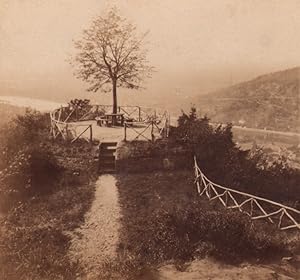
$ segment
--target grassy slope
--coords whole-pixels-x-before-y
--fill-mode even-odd
[[[142,273],[143,268],[159,265],[170,260],[179,263],[187,261],[197,257],[201,258],[207,255],[217,256],[224,262],[235,261],[227,256],[238,255],[238,262],[250,260],[254,257],[264,261],[270,258],[275,262],[276,256],[280,257],[282,247],[284,251],[290,246],[292,250],[296,250],[297,238],[289,244],[286,242],[287,236],[275,229],[261,224],[256,224],[252,230],[250,238],[257,238],[257,244],[248,244],[250,240],[245,239],[239,227],[247,223],[246,215],[235,212],[227,211],[204,198],[198,198],[193,181],[193,173],[185,171],[177,172],[160,172],[149,174],[118,174],[118,185],[122,210],[122,224],[120,246],[120,254],[137,263],[133,266]],[[182,213],[191,218],[186,220],[186,227],[176,225],[176,216],[181,217]],[[167,224],[171,221],[165,219],[167,215],[172,215],[175,223],[175,232],[173,225]],[[253,251],[247,256],[247,245]],[[203,216],[198,221],[194,215]],[[231,225],[237,222],[237,228]],[[232,249],[235,245],[238,249]],[[222,252],[223,247],[226,253]],[[169,228],[170,232],[165,231]],[[217,234],[220,229],[219,237]],[[256,235],[255,231],[260,232]]]
[[[92,155],[89,151],[90,147],[86,144],[65,146],[53,143],[49,143],[60,163],[65,170],[61,179],[53,188],[50,192],[43,195],[37,195],[33,197],[28,201],[20,202],[18,206],[12,209],[0,219],[0,279],[75,279],[81,273],[81,269],[77,264],[71,263],[68,258],[67,253],[70,242],[70,238],[67,232],[77,228],[83,221],[85,212],[89,209],[93,197],[94,187],[90,183],[96,172],[92,170],[88,170],[87,166],[91,166]],[[74,170],[79,171],[80,176],[72,174]]]

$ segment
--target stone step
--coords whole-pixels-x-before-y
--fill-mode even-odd
[[[99,146],[99,172],[102,173],[115,173],[116,171],[115,162],[115,158],[114,154],[116,151],[117,146],[117,142],[102,142]]]
[[[114,156],[115,151],[113,150],[101,150],[99,153],[99,157]]]
[[[103,151],[110,151],[115,152],[116,151],[116,147],[104,147],[106,148],[102,148],[100,149],[100,153]]]
[[[105,168],[115,168],[115,163],[105,163],[101,162],[103,163],[99,163],[99,167],[100,169]]]
[[[105,173],[109,172],[107,173],[115,172],[116,170],[115,165],[111,166],[99,166],[99,172],[101,173]]]
[[[111,162],[115,162],[115,157],[114,155],[106,154],[105,155],[101,155],[99,158],[99,159],[102,163],[103,161],[107,162],[109,161]]]
[[[99,171],[99,173],[106,174],[112,174],[116,173],[116,172],[115,168],[101,168]]]
[[[100,147],[112,147],[112,146],[116,147],[117,146],[117,142],[102,142],[100,145]]]
[[[110,162],[112,161],[108,162],[101,162],[100,160],[99,165],[101,167],[108,167],[115,168],[115,162]]]

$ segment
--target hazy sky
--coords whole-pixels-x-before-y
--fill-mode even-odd
[[[149,41],[149,58],[157,71],[144,94],[148,96],[170,94],[175,92],[185,95],[199,94],[243,80],[252,78],[260,74],[284,69],[300,65],[300,0],[294,0],[204,0],[114,0],[0,0],[0,95],[10,94],[29,95],[63,99],[84,92],[85,85],[73,77],[72,70],[65,60],[72,51],[72,39],[78,38],[82,29],[88,26],[93,17],[102,13],[104,9],[114,4],[119,8],[122,14],[134,22],[142,31],[150,30]]]

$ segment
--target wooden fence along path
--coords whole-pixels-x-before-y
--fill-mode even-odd
[[[250,216],[252,220],[266,219],[272,223],[276,223],[278,228],[282,230],[293,229],[300,229],[300,224],[296,221],[300,219],[300,211],[296,209],[281,204],[270,200],[221,186],[209,180],[202,172],[197,163],[196,157],[194,157],[194,164],[196,180],[195,181],[199,195],[206,195],[210,201],[215,200],[219,201],[226,209],[237,209],[240,211],[245,213]]]

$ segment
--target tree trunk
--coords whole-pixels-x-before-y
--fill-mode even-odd
[[[116,114],[117,112],[117,81],[115,80],[113,80],[113,112],[111,113]],[[112,124],[113,126],[117,125],[117,120],[116,116],[112,116]]]

